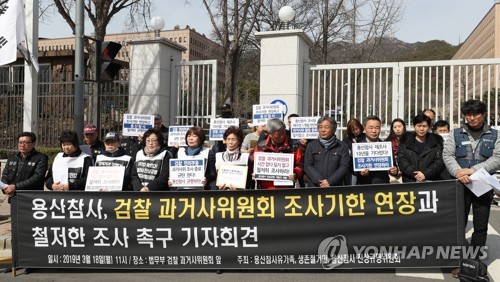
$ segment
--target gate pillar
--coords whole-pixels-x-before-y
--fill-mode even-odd
[[[176,113],[175,109],[177,96],[176,88],[176,80],[175,63],[181,61],[182,53],[186,48],[165,38],[136,39],[128,42],[131,46],[130,66],[129,99],[128,113],[136,114],[151,114],[158,113],[162,115],[164,124],[169,124],[173,123]]]
[[[308,114],[308,90],[304,88],[304,80],[308,75],[307,66],[309,62],[309,50],[313,45],[312,40],[301,30],[282,30],[278,31],[259,32],[254,35],[261,41],[260,85],[260,104],[278,103],[282,102],[286,103],[285,115],[296,113],[302,116]]]

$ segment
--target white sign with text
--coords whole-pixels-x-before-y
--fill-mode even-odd
[[[368,143],[352,143],[352,153],[353,157],[354,171],[361,171],[366,169],[374,171],[384,171],[389,169],[394,166],[393,161],[392,147],[391,142],[372,142]]]
[[[194,126],[188,125],[186,126],[171,126],[169,127],[168,136],[168,146],[174,146],[179,145],[180,147],[185,146],[187,146],[185,139],[187,131]]]
[[[122,191],[125,170],[125,166],[112,166],[108,167],[100,166],[91,166],[89,168],[86,182],[85,191]]]
[[[122,136],[142,136],[148,129],[153,128],[154,124],[154,115],[129,114],[123,114],[123,123]]]
[[[260,180],[266,180],[287,181],[289,180],[289,176],[293,174],[294,155],[290,153],[272,153],[256,152],[254,158],[254,169],[255,179]]]
[[[317,122],[319,119],[319,117],[292,117],[290,127],[291,139],[318,139],[318,133]]]
[[[234,126],[239,127],[239,119],[237,118],[213,118],[210,123],[210,127],[209,138],[212,141],[218,141],[223,140],[223,136],[225,132],[229,127]]]
[[[169,170],[170,182],[172,183],[172,187],[203,187],[203,181],[205,177],[205,168],[204,159],[171,159],[169,164]]]
[[[253,105],[253,120],[252,122],[254,126],[259,125],[265,125],[269,119],[277,118],[282,119],[283,119],[282,105],[280,104],[263,104],[261,105]]]

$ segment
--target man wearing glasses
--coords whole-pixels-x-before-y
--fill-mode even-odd
[[[483,102],[478,100],[468,100],[461,106],[461,112],[465,117],[466,123],[451,132],[444,146],[443,153],[443,160],[450,174],[459,181],[464,184],[468,184],[472,183],[470,176],[476,171],[483,168],[489,173],[493,174],[500,169],[500,139],[497,131],[489,126],[486,122],[487,105]],[[489,191],[478,197],[470,190],[464,186],[461,187],[464,189],[464,215],[466,224],[472,206],[473,224],[474,229],[470,244],[473,247],[484,247],[486,243],[490,210],[493,197],[493,190]],[[452,272],[453,277],[459,278],[459,269],[454,269]],[[479,252],[477,256],[482,256]]]
[[[45,154],[39,152],[35,150],[36,135],[31,132],[23,132],[18,135],[18,148],[19,152],[9,157],[1,179],[2,192],[9,196],[9,203],[10,201],[10,197],[14,196],[17,190],[44,190],[44,181],[47,170],[48,158]]]

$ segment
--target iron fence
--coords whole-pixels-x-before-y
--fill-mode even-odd
[[[36,129],[37,139],[37,146],[44,147],[59,147],[58,137],[61,131],[74,128],[74,82],[70,80],[72,73],[64,71],[52,70],[49,65],[41,65],[39,73],[38,116]],[[128,110],[128,70],[124,69],[120,75],[123,80],[98,84],[94,82],[85,82],[84,93],[84,122],[97,125],[101,137],[109,131],[121,131],[123,115]],[[23,120],[24,70],[23,66],[0,67],[0,105],[1,109],[0,138],[0,148],[6,150],[16,149],[16,142],[17,134],[23,131]]]

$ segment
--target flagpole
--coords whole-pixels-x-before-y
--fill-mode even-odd
[[[74,129],[78,135],[81,142],[83,138],[84,114],[84,76],[85,72],[84,67],[84,4],[83,0],[76,0],[75,33],[75,59],[74,80],[75,84],[74,125]]]
[[[24,96],[23,100],[24,104],[23,119],[23,131],[37,132],[38,124],[38,73],[33,65],[29,63],[25,60],[24,67]],[[25,11],[25,30],[26,36],[22,39],[26,39],[26,46],[30,53],[32,53],[35,58],[38,58],[38,37],[39,27],[38,23],[39,5],[39,0],[26,0]],[[20,1],[21,6],[23,1]]]

